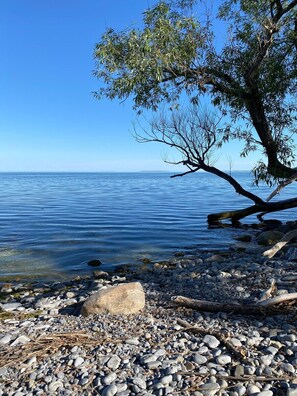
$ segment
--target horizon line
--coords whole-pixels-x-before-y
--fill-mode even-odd
[[[17,170],[15,170],[10,171],[0,171],[0,174],[7,173],[94,173],[92,174],[101,173],[171,173],[178,174],[183,172],[181,171],[175,171],[177,172],[166,170],[152,170],[126,171],[115,171],[111,170],[97,171],[70,171],[66,170],[56,171],[47,171],[29,170],[21,171]],[[251,172],[251,170],[243,169],[237,169],[232,171],[228,170],[223,170],[223,172],[230,174],[231,172],[231,174],[235,172]],[[201,170],[194,172],[191,173],[198,173],[199,171],[203,173],[208,173],[208,172]]]

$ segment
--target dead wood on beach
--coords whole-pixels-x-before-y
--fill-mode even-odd
[[[270,259],[280,250],[288,243],[294,238],[297,237],[297,230],[295,229],[285,234],[284,237],[271,248],[267,250],[263,253],[263,256],[267,257]]]
[[[246,304],[222,303],[210,301],[193,299],[182,296],[173,296],[171,300],[173,303],[175,305],[200,311],[215,312],[223,312],[247,315],[257,315],[270,316],[283,314],[289,312],[289,308],[283,306],[281,307],[275,307],[276,304],[282,303],[294,300],[297,300],[297,293],[289,293],[284,295],[262,301],[255,304]]]

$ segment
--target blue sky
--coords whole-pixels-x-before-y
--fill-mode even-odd
[[[175,170],[172,166],[164,164],[162,159],[168,151],[159,144],[138,144],[130,133],[135,116],[128,101],[121,105],[118,101],[96,101],[91,93],[98,88],[98,81],[91,75],[94,68],[93,47],[107,27],[123,29],[140,21],[144,10],[149,4],[149,0],[58,0],[0,0],[0,44],[1,52],[0,75],[0,171],[130,171],[153,170]],[[228,152],[222,154],[217,162],[217,166],[224,168],[228,167],[228,156],[239,151],[238,146],[230,146]],[[250,169],[250,161],[235,156],[233,160],[233,169]]]

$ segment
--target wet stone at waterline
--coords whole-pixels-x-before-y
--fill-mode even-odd
[[[98,267],[98,266],[102,265],[102,262],[98,259],[94,259],[87,262],[88,266],[94,267]]]

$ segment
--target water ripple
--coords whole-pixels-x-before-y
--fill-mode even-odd
[[[87,260],[98,258],[104,263],[103,270],[123,263],[136,261],[145,256],[154,259],[165,257],[179,249],[216,248],[225,248],[231,242],[236,230],[208,230],[206,221],[207,213],[248,206],[248,201],[234,193],[226,182],[204,173],[171,180],[168,174],[129,173],[125,174],[8,174],[2,173],[0,176],[2,188],[0,192],[1,205],[0,212],[0,275],[17,275],[28,274],[53,276],[60,272],[71,273],[75,271],[88,271]],[[250,188],[251,182],[248,173],[238,173],[237,176],[246,188]],[[277,215],[282,219],[290,219],[297,214],[296,210]],[[263,198],[268,195],[268,188],[262,186],[260,193]],[[285,199],[293,190],[288,189],[283,195]]]

